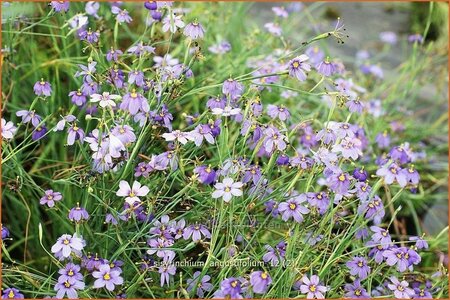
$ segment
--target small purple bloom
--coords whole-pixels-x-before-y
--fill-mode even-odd
[[[194,171],[199,176],[198,178],[201,183],[206,184],[211,184],[216,181],[217,175],[216,171],[209,166],[205,166],[203,165],[195,168]]]
[[[300,286],[300,290],[302,294],[307,294],[306,298],[309,299],[317,298],[318,299],[323,299],[325,298],[324,294],[327,292],[328,288],[320,283],[320,278],[316,275],[312,275],[310,279],[305,275],[301,280],[303,284]]]
[[[288,64],[288,68],[289,74],[290,76],[295,78],[300,81],[305,81],[307,77],[305,71],[310,71],[311,69],[310,65],[306,62],[309,58],[309,57],[303,54],[291,60]]]
[[[68,133],[67,144],[69,145],[73,145],[77,139],[78,140],[82,143],[84,142],[85,133],[83,129],[77,126],[77,124],[73,124],[70,128],[69,126]]]
[[[55,11],[56,12],[66,12],[69,10],[70,2],[68,1],[52,1],[51,0],[50,5]]]
[[[209,239],[211,236],[211,234],[207,228],[207,227],[201,224],[194,224],[196,225],[191,225],[185,228],[183,235],[183,238],[186,240],[190,239],[192,235],[192,239],[195,243],[196,242],[200,240],[202,235],[206,238]]]
[[[71,209],[68,216],[69,220],[75,222],[87,221],[89,219],[89,215],[87,211],[82,207],[79,206],[79,203],[77,203],[77,206]]]
[[[42,118],[33,111],[21,110],[16,112],[16,116],[21,117],[22,119],[22,123],[25,124],[29,123],[31,120],[32,125],[35,127],[37,127],[40,123],[42,120]]]
[[[353,257],[353,259],[347,262],[346,265],[350,270],[350,274],[354,276],[358,276],[361,280],[365,279],[370,274],[371,268],[368,266],[367,261],[364,257]]]
[[[278,117],[281,121],[285,121],[290,118],[290,114],[288,110],[283,106],[278,106],[269,104],[268,107],[268,115],[272,118],[274,119]]]
[[[361,279],[357,279],[352,283],[354,284],[345,284],[344,289],[347,293],[343,297],[350,298],[370,298],[370,296],[367,292],[365,288],[361,285],[360,280]]]
[[[235,99],[239,98],[244,90],[244,86],[240,83],[238,81],[234,80],[231,78],[230,78],[223,82],[222,90],[223,94],[228,95],[229,95],[231,99]]]
[[[124,23],[122,22],[129,23],[133,20],[132,19],[129,15],[128,11],[125,9],[123,9],[123,10],[116,6],[114,6],[111,8],[111,12],[116,15],[116,20],[120,23]]]
[[[69,299],[78,299],[78,295],[77,290],[83,290],[85,287],[85,283],[81,281],[77,281],[71,282],[67,281],[63,282],[61,281],[57,281],[59,282],[55,285],[54,290],[57,291],[56,298],[61,299],[63,299],[66,294]]]
[[[201,24],[195,21],[194,22],[187,24],[183,32],[185,36],[189,37],[194,40],[198,39],[202,39],[204,36],[205,31]]]
[[[70,262],[71,263],[67,263],[65,267],[59,270],[58,272],[60,275],[58,279],[58,282],[68,282],[71,284],[75,284],[76,281],[83,281],[83,276],[80,272],[81,269],[80,266]]]
[[[250,274],[250,284],[251,284],[253,288],[253,292],[257,294],[263,294],[267,292],[268,286],[272,283],[272,279],[268,273],[264,271],[255,271]]]
[[[306,194],[300,194],[289,199],[285,202],[281,202],[278,206],[278,211],[282,214],[282,218],[285,222],[286,221],[292,217],[296,222],[301,223],[303,220],[303,214],[307,214],[311,211],[306,207],[301,204],[307,201],[307,199]]]
[[[46,190],[44,195],[40,200],[40,204],[43,205],[48,205],[48,207],[52,207],[55,205],[55,201],[59,201],[62,200],[62,194],[59,192],[54,192],[54,191],[50,189],[51,190]]]
[[[327,59],[323,61],[321,61],[315,65],[315,67],[318,73],[322,74],[324,76],[328,77],[336,73],[336,68],[334,64]]]
[[[110,291],[114,291],[116,285],[122,285],[123,283],[123,278],[119,275],[122,273],[118,270],[112,270],[109,264],[102,264],[98,267],[98,271],[96,271],[92,272],[92,276],[96,279],[94,283],[94,288],[98,289],[103,287],[107,287],[105,288]]]
[[[42,139],[40,138],[44,137],[48,130],[47,129],[45,126],[46,125],[41,125],[37,127],[36,127],[32,134],[32,140],[36,141],[37,140]]]
[[[429,246],[426,240],[425,240],[421,237],[415,236],[413,236],[409,238],[410,241],[414,241],[416,242],[415,245],[417,249],[428,249]]]
[[[3,290],[2,299],[24,299],[24,296],[18,289],[14,288],[5,288],[7,289]]]
[[[415,295],[414,290],[413,290],[407,286],[409,286],[408,282],[404,281],[404,280],[400,282],[396,277],[392,276],[390,277],[391,283],[386,286],[390,289],[390,290],[394,292],[394,296],[399,299],[409,299],[413,297]]]
[[[211,278],[209,275],[205,275],[200,279],[201,272],[197,270],[194,274],[192,279],[187,279],[187,291],[190,292],[196,287],[196,295],[200,298],[204,298],[205,291],[208,292],[212,291],[213,287],[213,285],[209,282]]]

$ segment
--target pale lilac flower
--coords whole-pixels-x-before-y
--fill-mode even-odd
[[[130,114],[134,116],[135,115],[140,111],[145,112],[143,113],[149,112],[150,108],[146,98],[144,97],[139,93],[138,93],[133,89],[132,91],[124,95],[119,107],[122,110],[130,112]]]
[[[290,198],[284,202],[279,203],[278,207],[278,211],[282,214],[282,218],[285,222],[292,217],[297,223],[301,223],[303,220],[303,215],[308,213],[311,211],[306,207],[301,204],[307,201],[306,194],[301,194]]]
[[[395,276],[390,276],[391,283],[386,286],[390,289],[390,290],[394,292],[394,296],[399,299],[409,299],[415,296],[414,290],[408,287],[409,286],[408,282],[404,281],[404,280],[400,282]]]
[[[241,182],[234,182],[233,178],[226,177],[228,178],[223,179],[223,181],[215,184],[214,186],[216,190],[212,193],[212,198],[220,198],[222,197],[225,202],[229,202],[233,196],[234,196],[238,197],[243,195],[242,189],[243,183]]]
[[[325,298],[324,294],[327,292],[328,288],[320,283],[320,278],[316,275],[312,275],[310,279],[305,275],[301,280],[303,284],[300,286],[300,290],[302,294],[307,294],[306,297],[307,299],[311,299],[315,298],[319,299],[323,299]]]
[[[111,51],[108,51],[106,55],[106,59],[109,61],[112,61],[117,62],[119,58],[123,53],[120,49],[114,49],[112,46],[110,50]]]
[[[425,240],[421,237],[415,236],[413,236],[409,238],[409,241],[414,241],[416,242],[415,245],[417,249],[428,249],[429,246],[426,240]]]
[[[83,249],[85,245],[85,243],[82,238],[78,237],[74,235],[74,236],[67,234],[65,234],[58,238],[58,239],[56,243],[52,246],[51,251],[51,252],[55,254],[55,256],[62,258],[66,258],[70,257],[73,252],[76,255],[80,256]]]
[[[77,281],[72,282],[66,281],[60,281],[55,285],[54,289],[57,293],[56,294],[56,298],[61,299],[63,299],[66,294],[69,299],[78,299],[78,295],[77,290],[83,290],[85,287],[85,283],[77,280]]]
[[[193,279],[187,279],[187,291],[190,292],[196,287],[196,295],[200,298],[204,298],[205,294],[204,291],[210,292],[213,288],[213,285],[209,282],[211,278],[209,275],[204,275],[201,279],[200,277],[201,273],[200,271],[196,271],[193,275]]]
[[[282,134],[276,128],[271,126],[271,127],[266,128],[264,131],[264,136],[266,137],[263,144],[265,151],[269,152],[270,153],[275,149],[282,151],[286,149],[287,145],[285,141],[286,137]]]
[[[270,117],[273,118],[273,119],[278,117],[281,121],[285,121],[290,118],[290,113],[287,108],[286,108],[283,106],[278,106],[270,104],[268,106],[268,110],[267,112]]]
[[[144,74],[142,71],[134,70],[135,71],[130,71],[128,79],[128,83],[131,84],[135,83],[137,86],[142,87],[144,84]]]
[[[163,32],[166,32],[170,30],[173,34],[174,33],[176,32],[178,28],[182,28],[186,25],[185,24],[182,20],[182,15],[170,14],[172,15],[166,16],[163,20],[163,26],[162,28]]]
[[[395,45],[397,42],[397,37],[396,33],[395,33],[391,31],[384,31],[386,32],[381,32],[379,35],[380,40],[385,43],[388,44]]]
[[[85,10],[88,15],[91,15],[98,19],[99,17],[97,13],[100,7],[100,6],[99,2],[93,1],[88,1],[85,6]]]
[[[288,64],[288,68],[289,74],[290,76],[295,78],[300,81],[305,81],[307,77],[305,71],[310,71],[311,69],[310,65],[306,62],[309,58],[309,57],[303,54],[291,60]]]
[[[85,133],[83,129],[77,126],[77,124],[74,124],[68,128],[68,134],[67,143],[69,146],[74,144],[76,140],[79,140],[81,144],[82,143],[83,143],[85,135]]]
[[[182,132],[179,130],[174,130],[174,131],[167,133],[162,134],[162,137],[168,142],[177,141],[182,144],[184,145],[185,144],[189,141],[187,140],[192,140],[192,137],[186,132]]]
[[[312,64],[316,64],[323,60],[325,58],[325,54],[321,49],[316,46],[312,46],[307,49],[306,48],[305,54],[311,59],[309,59]]]
[[[83,76],[83,77],[86,81],[87,77],[92,78],[89,76],[91,76],[96,72],[96,68],[97,62],[93,61],[91,62],[89,62],[87,66],[86,66],[79,64],[78,63],[78,67],[82,70],[81,71],[77,71],[74,75],[76,77]]]
[[[51,86],[49,82],[45,82],[42,78],[41,80],[36,82],[33,89],[34,89],[35,94],[39,96],[43,95],[46,96],[50,96],[52,91]]]
[[[161,276],[160,280],[161,288],[166,282],[168,286],[170,277],[169,275],[173,275],[172,276],[176,274],[176,268],[173,263],[173,260],[175,256],[175,252],[170,252],[168,255],[164,256],[164,258],[161,266],[159,267],[158,272],[159,272]]]
[[[60,275],[58,279],[58,282],[70,282],[68,283],[73,284],[77,281],[83,281],[83,276],[80,272],[81,268],[80,266],[70,262],[71,263],[67,263],[65,267],[59,270],[58,272]]]
[[[267,31],[275,36],[281,36],[282,34],[282,28],[278,25],[280,24],[270,22],[265,24],[264,25],[264,29],[265,27]]]
[[[336,73],[336,68],[334,64],[327,59],[323,61],[321,61],[315,65],[316,70],[321,74],[328,77]]]
[[[229,78],[223,82],[222,89],[222,93],[225,95],[230,96],[231,99],[235,99],[239,98],[242,94],[244,90],[244,86],[239,82],[238,81],[231,78]]]
[[[332,148],[332,152],[341,152],[342,156],[347,159],[352,158],[353,160],[357,160],[360,156],[364,155],[363,154],[361,150],[361,140],[357,138],[344,137],[339,144],[335,144]]]
[[[396,180],[401,187],[405,187],[407,184],[407,179],[404,173],[401,172],[401,168],[399,167],[394,163],[393,163],[389,165],[386,165],[377,170],[376,175],[377,175],[384,178],[384,182],[389,185],[393,183]]]
[[[211,236],[211,234],[207,228],[207,227],[201,224],[194,224],[196,225],[191,225],[187,227],[184,229],[183,238],[186,240],[190,239],[192,235],[192,239],[195,243],[201,239],[202,234],[204,237],[209,239]]]
[[[412,34],[408,36],[408,42],[413,43],[418,42],[416,43],[422,44],[424,41],[424,39],[422,35],[418,33],[414,34]]]
[[[96,279],[94,283],[93,287],[97,289],[104,287],[109,291],[114,291],[116,285],[122,285],[123,283],[123,279],[120,275],[122,271],[111,269],[111,268],[109,264],[100,264],[97,271],[92,272],[92,276]]]
[[[123,10],[116,6],[111,7],[111,11],[114,15],[118,15],[116,16],[116,20],[120,23],[124,23],[122,22],[129,23],[133,20],[132,19],[129,15],[128,11],[125,9],[123,9]]]
[[[59,201],[63,198],[61,193],[59,192],[54,192],[54,191],[50,189],[51,190],[47,190],[44,192],[44,196],[40,199],[40,204],[43,205],[48,205],[48,207],[54,207],[55,203],[55,201]]]
[[[1,122],[1,133],[2,139],[7,140],[11,140],[14,136],[17,130],[17,127],[14,126],[13,122],[9,121],[8,122],[4,119],[2,117]]]
[[[70,2],[68,1],[52,1],[51,0],[50,5],[55,11],[56,12],[66,12],[69,10]]]
[[[361,279],[357,279],[352,283],[354,284],[345,284],[344,289],[347,293],[343,296],[346,298],[352,298],[350,299],[357,298],[370,298],[370,296],[367,292],[365,288],[361,285],[360,280]]]
[[[102,108],[109,107],[115,107],[116,105],[116,103],[112,100],[116,100],[122,98],[118,95],[111,94],[108,92],[103,92],[103,94],[92,94],[91,97],[91,102],[99,102],[99,104]]]
[[[135,181],[134,182],[132,187],[130,187],[129,183],[123,180],[121,180],[119,184],[119,189],[116,193],[117,196],[122,197],[126,197],[125,199],[126,203],[132,205],[136,202],[141,202],[140,198],[138,197],[143,197],[147,195],[149,192],[149,188],[146,186],[142,186],[139,182]]]
[[[74,222],[76,222],[87,221],[89,218],[89,214],[85,208],[81,207],[80,206],[78,202],[77,205],[77,206],[71,209],[69,212],[68,219]]]
[[[177,58],[173,58],[170,54],[163,55],[165,56],[163,57],[159,56],[155,56],[153,59],[153,60],[155,63],[154,67],[159,68],[163,68],[169,66],[173,66],[179,64],[179,60]]]
[[[223,41],[209,47],[208,50],[213,53],[216,54],[224,54],[230,51],[231,49],[231,44],[227,41]]]
[[[272,7],[272,11],[276,14],[275,15],[283,18],[287,18],[288,17],[288,13],[284,7]]]
[[[204,36],[205,31],[201,24],[195,21],[194,22],[187,24],[183,32],[185,36],[189,37],[194,40],[198,39],[202,39]]]
[[[350,112],[355,113],[362,114],[364,107],[364,106],[360,100],[358,99],[353,99],[348,101],[347,101],[345,105],[348,107]]]
[[[196,146],[200,146],[202,143],[204,139],[210,144],[214,144],[215,142],[210,126],[207,124],[200,124],[192,131],[188,133],[190,135]]]
[[[253,288],[253,292],[257,294],[263,294],[267,292],[268,286],[272,283],[272,279],[268,273],[264,271],[255,271],[250,274],[250,284],[251,284]]]
[[[137,44],[131,47],[126,51],[129,53],[133,53],[131,54],[139,55],[147,53],[154,53],[155,48],[148,45],[144,45],[142,41]]]
[[[390,137],[385,130],[383,133],[379,133],[376,137],[375,140],[377,143],[378,147],[382,149],[384,148],[388,148],[390,144]]]
[[[230,116],[234,116],[240,114],[241,110],[240,108],[233,108],[230,106],[226,106],[224,109],[220,108],[213,108],[212,110],[212,114],[217,115],[226,116],[224,117]]]
[[[21,110],[16,112],[16,116],[21,117],[22,119],[22,123],[25,124],[29,123],[31,120],[32,125],[35,127],[37,127],[40,123],[42,120],[42,118],[33,111]]]
[[[367,260],[363,257],[359,257],[355,256],[357,257],[353,257],[353,259],[347,262],[346,265],[350,270],[350,274],[354,276],[358,276],[361,280],[365,279],[370,273],[371,269],[368,265]]]

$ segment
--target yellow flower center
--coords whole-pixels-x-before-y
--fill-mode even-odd
[[[14,292],[11,290],[10,291],[8,294],[8,298],[14,298],[15,296]]]
[[[67,289],[68,288],[72,285],[67,281],[65,283],[64,281],[64,285]]]
[[[67,239],[65,239],[63,242],[64,245],[67,245],[71,242]]]
[[[238,281],[233,281],[232,283],[231,281],[231,285],[234,289],[238,284]]]
[[[104,274],[103,279],[106,280],[110,280],[111,278],[109,273],[105,273],[107,274]]]
[[[69,270],[68,274],[69,276],[73,276],[74,274],[73,270]]]
[[[291,210],[295,210],[297,206],[295,203],[291,203],[290,202],[289,207]]]
[[[315,292],[316,290],[316,285],[311,285],[309,288],[309,289],[311,292]]]
[[[226,187],[225,190],[225,192],[230,192],[231,189],[228,187]]]
[[[292,65],[294,68],[298,68],[299,66],[299,62],[295,61]]]
[[[131,197],[135,197],[135,194],[132,190],[129,195]]]
[[[343,182],[343,180],[344,182],[346,178],[344,174],[341,174],[338,178],[339,180]]]
[[[268,274],[265,272],[264,271],[261,275],[262,280],[263,279],[267,279],[268,278]]]
[[[360,296],[361,295],[361,291],[358,289],[355,290],[355,295]]]

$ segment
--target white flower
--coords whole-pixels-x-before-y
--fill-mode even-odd
[[[121,98],[121,96],[117,95],[111,95],[107,92],[103,92],[103,94],[92,94],[91,97],[91,102],[99,102],[99,105],[103,108],[108,107],[106,106],[115,107],[116,105],[116,103],[112,100],[116,100]]]
[[[214,108],[212,109],[212,113],[215,115],[228,116],[240,114],[241,110],[240,108],[233,108],[229,106],[226,106],[224,109],[220,108]]]
[[[213,198],[218,198],[222,197],[225,202],[229,202],[231,200],[232,196],[241,196],[243,193],[241,189],[244,183],[240,182],[234,182],[232,178],[225,178],[222,183],[216,183],[214,187],[216,188],[212,195]]]
[[[17,130],[18,129],[14,126],[13,122],[9,121],[8,122],[4,119],[2,117],[1,122],[1,131],[2,139],[9,140],[13,138]]]
[[[181,132],[180,130],[174,130],[173,132],[167,133],[162,134],[162,137],[168,142],[177,140],[179,142],[184,145],[185,144],[189,141],[187,140],[192,140],[192,138],[189,134],[185,132]]]
[[[125,200],[128,204],[132,205],[136,202],[141,202],[140,198],[138,197],[143,197],[147,195],[149,192],[149,188],[146,186],[142,186],[139,182],[135,181],[134,182],[132,187],[130,187],[129,183],[123,180],[121,180],[119,184],[119,189],[116,193],[116,195],[122,197],[126,197]]]

